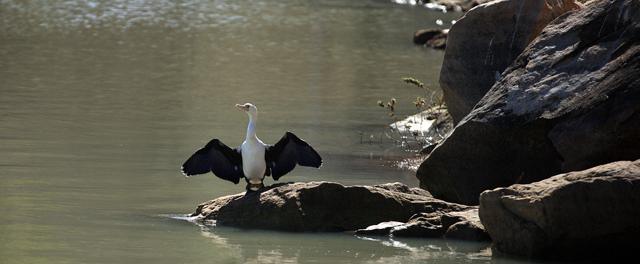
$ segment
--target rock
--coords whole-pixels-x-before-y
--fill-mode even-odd
[[[412,221],[408,223],[394,228],[390,231],[391,236],[398,237],[404,237],[427,238],[441,238],[443,233],[443,229],[441,225],[433,225],[427,222],[416,221]]]
[[[444,236],[445,238],[450,239],[472,240],[475,241],[490,241],[491,239],[484,229],[484,227],[477,222],[467,221],[461,221],[450,226],[447,230]]]
[[[431,151],[433,151],[439,142],[436,143],[428,145],[420,150],[419,154],[423,155],[427,155],[431,153]]]
[[[412,217],[406,224],[397,226],[392,228],[390,234],[395,237],[445,238],[480,241],[485,241],[490,239],[478,217],[478,207],[469,207],[463,210],[448,212],[421,213]]]
[[[462,211],[445,213],[441,218],[442,227],[446,230],[444,237],[448,239],[456,239],[478,241],[489,241],[490,238],[480,220],[477,207],[471,207],[470,209]]]
[[[420,213],[415,215],[410,218],[408,222],[402,225],[395,227],[391,229],[390,234],[393,237],[406,237],[429,238],[441,238],[444,233],[440,218],[444,212],[435,212],[427,213]]]
[[[447,110],[446,107],[442,107],[444,111],[439,112],[436,116],[433,123],[429,128],[425,136],[432,138],[435,142],[439,142],[443,139],[453,130],[454,126],[453,120],[451,116]]]
[[[447,32],[443,30],[439,29],[424,29],[426,30],[421,30],[414,33],[413,42],[418,45],[423,45],[431,48],[442,49],[446,48],[446,42]]]
[[[422,155],[427,155],[431,153],[435,148],[443,139],[447,137],[450,132],[453,131],[454,126],[453,121],[450,115],[446,110],[445,107],[443,112],[438,114],[435,119],[433,123],[429,127],[423,137],[430,140],[427,141],[432,143],[422,148],[419,153]]]
[[[470,209],[463,211],[445,213],[440,219],[445,230],[444,238],[451,239],[457,239],[479,241],[491,241],[489,234],[485,231],[479,216],[478,215],[478,207],[471,207]]]
[[[483,192],[480,198],[480,218],[487,231],[492,237],[495,249],[499,252],[531,258],[612,263],[640,259],[640,182],[640,160],[615,162],[582,171],[561,174],[542,181],[523,185],[515,185]]]
[[[414,115],[406,117],[405,119],[393,123],[389,126],[393,130],[397,130],[401,133],[410,133],[415,134],[418,139],[435,144],[442,140],[449,132],[453,130],[453,123],[445,105],[439,105],[441,106],[430,107],[426,110]]]
[[[507,0],[490,2],[476,7],[470,10],[451,27],[447,37],[447,44],[439,81],[455,125],[467,115],[493,85],[501,74],[549,22],[568,11],[580,8],[580,5],[571,0],[566,1],[556,0]]]
[[[416,175],[420,181],[420,187],[426,189],[436,198],[451,202],[471,205],[478,204],[479,194],[484,190],[502,186],[507,186],[517,183],[528,183],[536,181],[552,176],[561,172],[561,157],[553,148],[553,144],[546,134],[550,129],[545,127],[539,128],[534,126],[543,124],[535,123],[522,127],[508,128],[492,126],[480,123],[461,123],[452,133],[433,150],[417,170]]]
[[[312,182],[308,183],[292,183],[276,184],[246,195],[244,193],[222,197],[200,205],[192,215],[199,221],[206,223],[210,220],[215,220],[215,225],[299,232],[305,231],[318,232],[335,232],[362,229],[382,222],[395,221],[406,222],[412,215],[422,212],[447,212],[465,210],[466,206],[441,201],[428,196],[426,191],[415,188],[410,188],[398,183],[375,186],[344,186],[338,183],[324,182]]]
[[[370,226],[364,229],[359,229],[355,231],[355,235],[362,236],[389,236],[390,234],[391,229],[398,226],[404,225],[406,223],[395,221],[388,221],[390,222],[385,222]]]
[[[433,0],[429,3],[441,6],[438,8],[431,7],[429,8],[436,9],[452,11],[467,11],[478,5],[489,2],[493,1],[495,0]],[[429,7],[429,4],[426,5]]]
[[[417,188],[411,188],[404,184],[397,182],[393,183],[387,183],[374,186],[380,188],[390,191],[418,195],[428,197],[432,197],[431,194],[427,191],[423,189]]]
[[[560,173],[584,169],[617,160],[634,160],[640,158],[640,60],[640,3],[636,1],[613,1],[597,0],[589,3],[589,7],[564,15],[550,23],[502,75],[498,81],[469,114],[459,123],[451,134],[433,150],[417,171],[421,187],[427,190],[436,198],[463,204],[477,204],[479,195],[484,190],[516,184],[539,181]]]

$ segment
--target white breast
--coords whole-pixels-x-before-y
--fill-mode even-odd
[[[251,141],[246,141],[242,144],[242,148],[241,155],[242,153],[243,170],[246,178],[250,180],[250,182],[254,184],[258,184],[262,182],[266,170],[265,153],[265,145],[259,140],[249,140]]]

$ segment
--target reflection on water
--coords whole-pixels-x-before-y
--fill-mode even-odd
[[[229,251],[225,255],[221,256],[221,260],[233,262],[256,263],[291,263],[312,262],[327,263],[331,262],[350,263],[420,263],[426,260],[436,260],[454,263],[458,262],[485,263],[491,260],[491,252],[490,243],[479,243],[459,241],[450,241],[439,239],[424,240],[420,239],[377,237],[358,237],[348,233],[328,234],[294,233],[295,234],[255,230],[244,230],[233,228],[200,226],[201,235],[212,243]],[[186,217],[174,216],[178,220],[185,220]],[[254,241],[260,241],[257,245]]]
[[[442,241],[422,240],[367,241],[343,234],[295,234],[222,228],[201,229],[193,223],[164,216],[190,213],[201,203],[220,196],[243,192],[245,188],[207,175],[185,178],[180,172],[180,166],[193,152],[215,137],[234,147],[243,143],[248,120],[246,114],[234,107],[236,103],[253,102],[261,111],[256,133],[265,142],[275,142],[288,130],[307,140],[324,157],[324,164],[319,170],[302,167],[283,177],[287,181],[333,181],[348,185],[401,182],[415,188],[419,183],[412,172],[392,168],[393,161],[413,155],[386,139],[381,145],[360,143],[360,130],[366,135],[380,135],[392,121],[375,103],[395,96],[398,101],[396,111],[399,116],[416,112],[411,103],[422,92],[401,82],[402,76],[416,77],[435,90],[443,52],[411,45],[412,31],[435,26],[436,20],[451,21],[456,15],[430,11],[418,6],[400,5],[381,0],[331,0],[325,1],[285,0],[242,2],[226,0],[192,1],[162,1],[122,0],[106,1],[72,0],[62,1],[0,0],[0,212],[0,259],[9,263],[96,263],[265,262],[269,260],[337,262],[383,262],[407,259],[449,258],[428,247],[434,245],[463,259],[473,255],[478,250],[451,251]]]

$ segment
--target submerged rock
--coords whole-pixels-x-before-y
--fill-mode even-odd
[[[566,1],[556,0],[504,0],[491,2],[476,7],[470,10],[451,27],[447,37],[447,44],[439,81],[455,125],[466,116],[494,84],[500,75],[541,31],[552,20],[569,11],[580,8],[580,5],[571,0]]]
[[[406,222],[412,215],[422,212],[447,212],[464,210],[467,206],[450,203],[435,199],[422,189],[416,188],[410,188],[403,184],[397,183],[374,186],[344,186],[338,183],[326,182],[311,182],[309,183],[291,183],[275,184],[253,193],[231,195],[223,197],[201,204],[192,215],[204,223],[210,220],[215,220],[216,225],[298,232],[306,231],[315,232],[336,232],[363,229],[369,226],[383,222],[393,221]]]
[[[626,161],[616,162],[581,171],[563,174],[538,182],[522,185],[515,185],[483,192],[480,198],[480,219],[493,239],[494,247],[500,252],[532,258],[611,263],[618,261],[627,262],[640,259],[640,174],[640,159],[634,162]]]
[[[467,116],[459,123],[451,134],[433,150],[417,171],[421,187],[427,190],[436,198],[464,204],[478,204],[479,194],[485,190],[520,183],[531,183],[565,172],[584,169],[617,160],[634,160],[640,157],[640,1],[623,1],[593,0],[587,8],[565,14],[551,22],[502,75],[498,81]]]

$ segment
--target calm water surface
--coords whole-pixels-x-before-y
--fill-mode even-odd
[[[299,167],[282,179],[286,181],[335,181],[347,185],[401,182],[413,187],[419,186],[413,172],[393,168],[393,162],[414,155],[384,136],[380,147],[380,136],[391,121],[387,111],[376,106],[378,100],[398,99],[398,116],[415,113],[411,102],[425,93],[401,82],[401,77],[414,76],[435,90],[443,52],[411,45],[412,32],[425,28],[437,28],[436,20],[447,22],[460,16],[382,0],[282,0],[245,2],[226,0],[190,1],[22,1],[0,0],[0,263],[194,263],[337,262],[342,263],[513,262],[493,257],[488,244],[422,239],[368,239],[346,234],[299,234],[218,227],[200,227],[183,219],[200,203],[225,195],[242,192],[244,187],[207,175],[185,178],[180,172],[181,163],[215,136],[234,148],[244,140],[248,116],[233,105],[250,101],[261,110],[257,133],[264,142],[274,143],[288,130],[307,140],[325,159],[320,170]],[[372,146],[368,139],[375,134]]]

